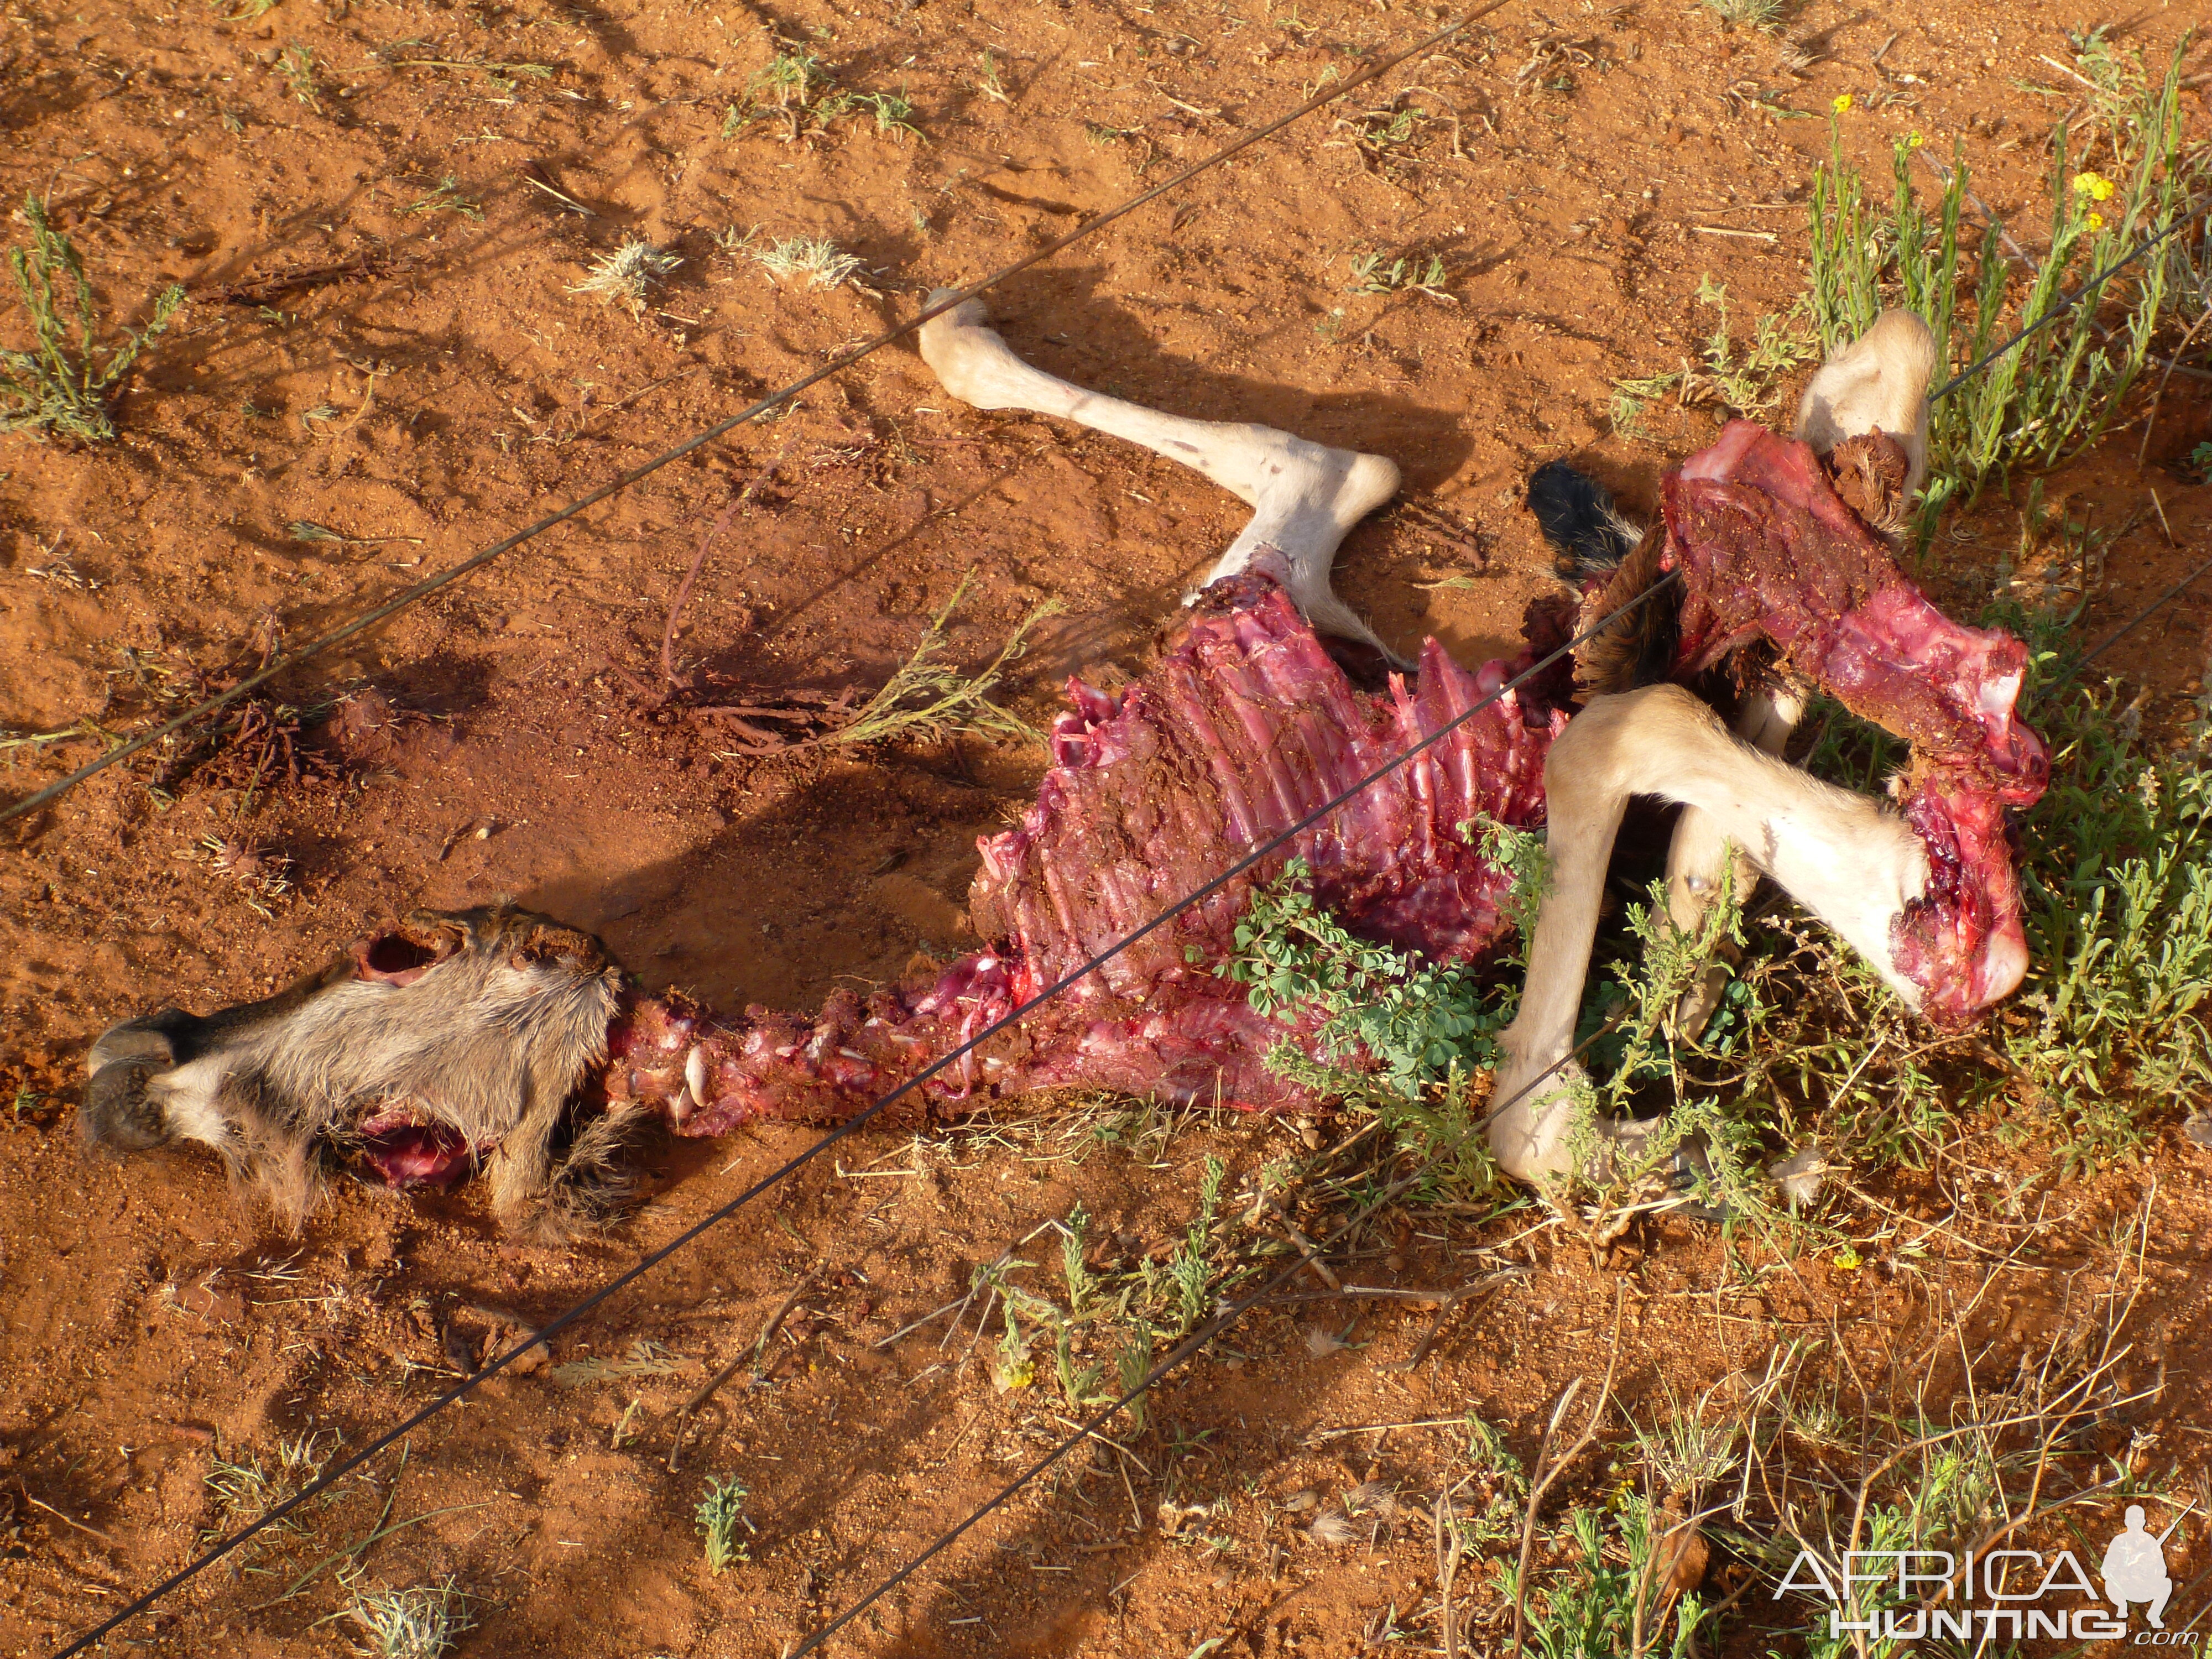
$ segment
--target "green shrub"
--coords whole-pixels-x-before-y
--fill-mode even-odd
[[[173,284],[155,297],[149,325],[143,331],[122,330],[120,341],[106,345],[95,341],[100,322],[82,257],[68,238],[54,228],[37,198],[27,196],[23,210],[32,232],[31,247],[10,250],[9,264],[36,342],[33,350],[0,350],[0,432],[25,431],[42,439],[54,433],[89,443],[114,438],[112,405],[144,346],[163,331],[185,300],[184,289]]]

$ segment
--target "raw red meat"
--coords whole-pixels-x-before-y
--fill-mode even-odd
[[[465,1137],[448,1125],[420,1122],[413,1114],[403,1109],[379,1113],[355,1125],[352,1133],[354,1148],[386,1185],[401,1189],[421,1187],[447,1188],[468,1175],[494,1147],[471,1148]]]
[[[1913,744],[1903,810],[1929,853],[1929,890],[1899,921],[1892,937],[1899,968],[1923,990],[1923,1013],[1940,1026],[1961,1027],[2016,986],[2027,960],[2021,906],[2004,812],[2033,805],[2049,782],[2045,745],[2014,710],[2027,657],[2024,643],[2006,630],[1972,629],[1950,620],[1898,569],[1887,550],[1837,497],[1812,449],[1741,420],[1662,485],[1668,540],[1662,567],[1684,573],[1677,678],[1692,677],[1755,638],[1771,641],[1789,666],[1859,714]]]
[[[1071,707],[1049,733],[1054,763],[1020,827],[986,840],[970,904],[979,931],[995,948],[956,963],[935,983],[859,996],[841,990],[814,1018],[752,1008],[737,1025],[721,1028],[684,1004],[639,1000],[613,1033],[609,1096],[666,1103],[679,1133],[716,1135],[757,1116],[834,1121],[855,1110],[1060,979],[1503,685],[1527,660],[1461,670],[1432,640],[1424,646],[1417,691],[1393,676],[1386,696],[1357,691],[1271,575],[1258,571],[1210,587],[1156,670],[1115,697],[1072,681]],[[1297,855],[1312,869],[1316,894],[1355,933],[1455,960],[1480,957],[1504,930],[1497,901],[1510,883],[1476,851],[1480,817],[1524,829],[1542,823],[1542,763],[1567,711],[1507,695],[1167,926],[1146,937],[924,1086],[930,1099],[957,1103],[1059,1085],[1111,1088],[1176,1102],[1271,1108],[1312,1103],[1263,1063],[1287,1028],[1250,1010],[1243,988],[1215,975],[1252,891]]]
[[[716,1135],[757,1117],[836,1121],[908,1079],[1464,711],[1535,658],[1461,670],[1432,639],[1424,645],[1416,690],[1395,676],[1382,696],[1356,690],[1265,568],[1210,587],[1154,672],[1114,697],[1077,682],[1050,737],[1053,763],[1020,827],[984,841],[971,914],[992,948],[954,963],[934,982],[860,996],[842,990],[813,1018],[756,1008],[725,1026],[678,1000],[635,999],[611,1035],[607,1095],[665,1107],[679,1133]],[[1930,604],[1836,494],[1811,450],[1740,421],[1665,482],[1666,567],[1683,573],[1678,678],[1690,678],[1755,637],[1771,641],[1790,667],[1915,746],[1905,818],[1929,848],[1930,888],[1897,924],[1895,953],[1936,1024],[1961,1025],[2016,985],[2026,952],[2004,811],[2037,799],[2048,776],[2044,747],[2013,709],[2027,656],[2014,636],[1957,625]],[[1216,975],[1252,890],[1296,854],[1311,867],[1316,896],[1356,933],[1447,959],[1475,959],[1498,940],[1506,878],[1476,851],[1479,816],[1523,829],[1543,822],[1542,769],[1571,681],[1555,672],[1502,699],[1170,924],[1149,934],[922,1086],[915,1109],[1077,1084],[1189,1103],[1268,1109],[1313,1103],[1264,1064],[1275,1042],[1311,1036],[1250,1011],[1241,988]],[[1547,650],[1558,642],[1556,614],[1532,608],[1528,633]]]

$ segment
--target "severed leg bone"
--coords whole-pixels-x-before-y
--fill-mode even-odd
[[[1892,947],[1893,924],[1928,885],[1928,853],[1914,830],[1881,803],[1810,777],[1729,732],[1710,708],[1682,687],[1662,685],[1593,700],[1553,744],[1545,770],[1553,879],[1529,951],[1527,984],[1518,1017],[1500,1039],[1508,1058],[1496,1077],[1493,1098],[1502,1103],[1534,1084],[1529,1097],[1503,1111],[1489,1130],[1493,1153],[1510,1173],[1524,1180],[1571,1173],[1583,1164],[1576,1110],[1584,1074],[1570,1061],[1548,1079],[1542,1074],[1571,1051],[1611,848],[1629,798],[1646,793],[1698,809],[1717,833],[1838,933],[1911,1005],[1918,1006],[1922,990],[1901,972]],[[1643,1138],[1637,1126],[1596,1123],[1596,1174],[1601,1177]]]
[[[1881,431],[1903,446],[1908,465],[1901,496],[1907,501],[1923,483],[1926,473],[1929,384],[1937,364],[1932,332],[1917,314],[1899,308],[1885,311],[1863,336],[1826,362],[1813,378],[1801,400],[1794,434],[1825,457],[1844,442]]]
[[[1825,458],[1843,443],[1879,432],[1897,440],[1905,453],[1908,470],[1898,501],[1906,504],[1925,476],[1929,411],[1928,392],[1936,362],[1933,336],[1913,312],[1887,310],[1864,335],[1832,357],[1815,374],[1801,401],[1794,434]],[[1716,821],[1694,806],[1681,813],[1670,846],[1667,874],[1668,908],[1674,927],[1692,933],[1702,927],[1731,866],[1730,845]],[[1737,734],[1770,755],[1782,756],[1803,710],[1802,698],[1786,690],[1749,696],[1735,725]],[[1674,1012],[1677,1028],[1693,1034],[1702,1029],[1717,1007],[1729,974],[1726,964],[1716,962]],[[1739,902],[1747,900],[1755,876],[1751,860],[1739,851],[1733,860],[1733,893]]]
[[[1399,667],[1409,665],[1332,591],[1329,576],[1336,550],[1351,527],[1396,492],[1400,470],[1386,458],[1321,446],[1270,428],[1252,424],[1210,422],[1175,416],[1079,387],[1026,364],[992,327],[982,301],[971,300],[925,325],[919,334],[921,354],[949,393],[982,410],[1018,409],[1055,416],[1128,441],[1203,473],[1255,509],[1253,519],[1209,573],[1201,586],[1246,571],[1263,550],[1274,549],[1287,564],[1286,588],[1316,629],[1370,645]]]

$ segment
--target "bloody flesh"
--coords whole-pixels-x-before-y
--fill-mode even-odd
[[[1267,1052],[1285,1038],[1311,1048],[1312,1028],[1258,1015],[1240,987],[1217,975],[1254,889],[1303,858],[1317,897],[1352,933],[1443,960],[1476,959],[1499,940],[1508,878],[1479,854],[1480,818],[1524,830],[1543,823],[1542,766],[1567,717],[1565,674],[1551,673],[1474,708],[1557,639],[1553,613],[1532,606],[1528,652],[1468,672],[1427,641],[1414,686],[1395,676],[1380,696],[1354,688],[1271,575],[1264,557],[1256,569],[1208,588],[1154,670],[1115,697],[1076,681],[1049,737],[1052,764],[1020,826],[985,841],[970,910],[990,948],[957,961],[931,981],[861,995],[841,990],[811,1017],[755,1007],[726,1024],[679,998],[630,997],[611,1033],[605,1096],[665,1111],[678,1133],[718,1135],[754,1119],[836,1121],[905,1083],[1064,979],[1073,982],[921,1083],[901,1109],[908,1115],[1044,1087],[1081,1085],[1182,1103],[1277,1109],[1313,1104],[1306,1091],[1267,1068]],[[2036,800],[2048,777],[2045,748],[2014,712],[2027,653],[2016,637],[1952,623],[1920,592],[1842,500],[1810,449],[1741,421],[1664,482],[1665,568],[1682,574],[1677,678],[1691,679],[1753,638],[1770,641],[1790,669],[1915,746],[1904,817],[1929,849],[1929,886],[1896,922],[1894,955],[1936,1024],[1958,1027],[2015,987],[2027,958],[2005,812]],[[1465,723],[1186,910],[1085,972],[1092,959],[1469,709]],[[410,1144],[402,1159],[417,1181],[434,1158]]]
[[[861,996],[841,991],[813,1018],[753,1009],[726,1028],[679,1004],[637,1000],[612,1035],[608,1095],[664,1103],[680,1133],[716,1135],[757,1117],[827,1121],[848,1115],[1064,978],[1075,982],[922,1085],[923,1100],[956,1103],[1063,1085],[1111,1089],[1176,1102],[1270,1109],[1310,1103],[1310,1096],[1267,1069],[1267,1050],[1300,1030],[1253,1012],[1241,988],[1216,975],[1252,891],[1297,856],[1308,863],[1316,894],[1355,933],[1447,959],[1474,959],[1498,941],[1508,878],[1477,851],[1483,817],[1522,829],[1541,823],[1543,760],[1567,713],[1506,692],[1332,814],[1091,971],[1086,963],[1412,746],[1453,725],[1526,663],[1460,669],[1432,640],[1424,648],[1417,691],[1395,677],[1381,696],[1356,690],[1273,577],[1257,571],[1211,586],[1155,671],[1115,697],[1073,681],[1071,705],[1049,733],[1053,763],[1020,827],[985,840],[970,908],[991,949],[957,962],[933,982]]]
[[[1922,990],[1921,1012],[1940,1027],[1961,1028],[2017,986],[2027,963],[2021,898],[2005,823],[2006,809],[2033,805],[2049,782],[2048,753],[2014,709],[2027,659],[2025,645],[2007,630],[1968,628],[1948,618],[1899,570],[1887,549],[1837,496],[1811,449],[1739,421],[1662,484],[1668,542],[1662,565],[1683,573],[1677,677],[1690,678],[1755,637],[1771,641],[1789,667],[1858,714],[1913,744],[1903,812],[1929,855],[1929,889],[1896,922],[1891,940],[1899,969]]]

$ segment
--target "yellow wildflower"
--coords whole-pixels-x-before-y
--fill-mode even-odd
[[[1922,147],[1924,142],[1923,135],[1916,131],[1910,133],[1906,141],[1908,148],[1916,149]]]
[[[2086,222],[2088,228],[2092,231],[2101,231],[2105,227],[2106,222],[2101,215],[2092,210],[2087,216]]]
[[[1850,1244],[1845,1244],[1832,1258],[1834,1267],[1845,1271],[1856,1271],[1863,1266],[1863,1258]]]
[[[1852,108],[1854,102],[1852,95],[1847,93],[1837,95],[1832,101],[1832,107],[1835,113],[1841,114],[1848,112]]]
[[[2076,193],[2100,203],[2110,200],[2116,192],[2116,186],[2112,181],[2094,171],[2086,170],[2076,174],[2073,181],[2073,188]]]

